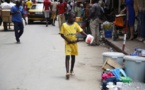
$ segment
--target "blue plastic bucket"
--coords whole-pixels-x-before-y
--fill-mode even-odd
[[[112,30],[104,30],[105,38],[112,38]]]

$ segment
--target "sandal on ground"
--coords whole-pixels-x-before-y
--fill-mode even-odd
[[[66,79],[69,80],[69,78],[70,74],[68,73],[66,73]]]
[[[70,73],[71,76],[74,76],[75,74],[72,70]]]
[[[143,42],[145,39],[140,37],[138,37],[137,40],[141,42]]]

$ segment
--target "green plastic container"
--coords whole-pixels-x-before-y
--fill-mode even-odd
[[[132,82],[132,79],[129,77],[122,77],[121,76],[120,81],[124,83],[128,83]]]

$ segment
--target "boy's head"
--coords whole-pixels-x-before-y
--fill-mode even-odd
[[[74,22],[75,22],[76,16],[74,12],[69,12],[68,15],[68,23],[70,23],[70,24]]]

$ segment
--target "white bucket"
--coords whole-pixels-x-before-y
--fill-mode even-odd
[[[94,39],[94,37],[92,35],[88,34],[86,40],[84,41],[88,44],[92,44]]]

